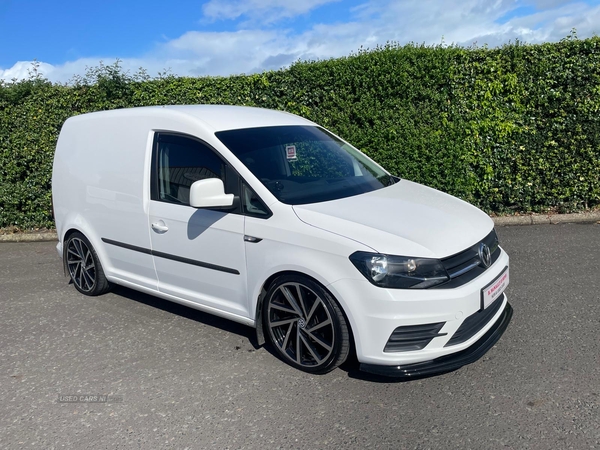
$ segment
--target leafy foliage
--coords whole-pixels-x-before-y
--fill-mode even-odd
[[[600,37],[580,40],[573,34],[558,43],[533,45],[516,42],[496,49],[390,44],[334,60],[297,62],[288,69],[244,76],[189,78],[164,74],[153,80],[142,70],[133,75],[123,72],[118,61],[111,65],[101,64],[65,85],[49,83],[34,67],[30,79],[11,83],[0,82],[0,227],[51,227],[51,176],[53,155],[60,128],[68,116],[101,110],[128,107],[167,104],[235,104],[283,110],[298,114],[325,126],[364,151],[393,174],[432,186],[467,200],[489,212],[561,210],[568,211],[600,205]]]

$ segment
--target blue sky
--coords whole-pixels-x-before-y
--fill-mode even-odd
[[[0,28],[5,36],[0,43],[0,79],[26,78],[33,59],[39,61],[41,72],[52,81],[65,82],[75,75],[84,73],[86,66],[96,66],[101,60],[109,64],[120,58],[125,69],[133,71],[142,66],[152,75],[168,70],[177,75],[223,75],[258,72],[284,67],[298,60],[330,58],[347,55],[361,47],[371,48],[388,41],[436,44],[441,42],[465,45],[477,44],[494,46],[516,39],[534,43],[560,40],[575,27],[580,38],[600,34],[600,0],[293,0],[182,0],[170,3],[153,0],[106,0],[99,2],[64,0],[0,0]]]

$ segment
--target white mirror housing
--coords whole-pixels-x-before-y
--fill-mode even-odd
[[[208,179],[198,180],[191,185],[190,190],[190,206],[197,208],[226,207],[232,206],[234,201],[234,194],[225,194],[224,189],[223,180],[216,178],[210,178]]]

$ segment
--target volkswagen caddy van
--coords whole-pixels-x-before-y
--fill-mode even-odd
[[[338,136],[308,120],[285,112],[245,107],[203,105],[132,108],[86,114],[67,119],[61,131],[54,159],[52,188],[59,252],[74,287],[84,295],[103,295],[114,283],[256,328],[259,344],[268,340],[282,360],[299,369],[313,373],[326,373],[343,363],[352,350],[362,370],[381,375],[412,377],[450,371],[477,360],[495,344],[509,324],[513,312],[504,292],[509,282],[509,257],[500,246],[491,218],[474,206],[436,190],[394,176]]]

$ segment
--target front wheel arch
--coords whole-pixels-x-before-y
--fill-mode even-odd
[[[330,291],[317,280],[301,272],[287,271],[272,275],[263,285],[257,304],[256,318],[257,340],[264,345],[267,335],[276,352],[283,361],[296,368],[311,373],[320,374],[329,372],[343,363],[354,351],[354,339],[349,320],[340,303]],[[283,295],[284,291],[297,295],[298,305],[302,302],[307,304],[303,317],[295,317],[295,321],[289,316],[284,318],[288,323],[291,319],[295,324],[289,328],[274,324],[282,319],[281,315],[290,314],[279,310],[279,306],[274,307],[280,299],[288,298]],[[330,350],[322,353],[318,351],[321,343],[315,334],[320,335],[324,331],[331,333]],[[294,334],[294,339],[303,343],[285,347],[289,341],[289,336],[283,339],[281,335]],[[310,304],[316,305],[314,315],[307,314]],[[296,355],[292,359],[289,351]]]
[[[274,280],[283,275],[297,275],[307,277],[319,285],[324,289],[335,299],[347,322],[351,338],[352,349],[354,346],[354,339],[351,321],[349,319],[343,307],[334,295],[320,282],[313,277],[304,273],[297,271],[280,271],[269,276],[262,285],[256,304],[255,316],[256,337],[259,345],[262,346],[266,341],[264,337],[263,320],[262,316],[263,302],[266,294]]]

